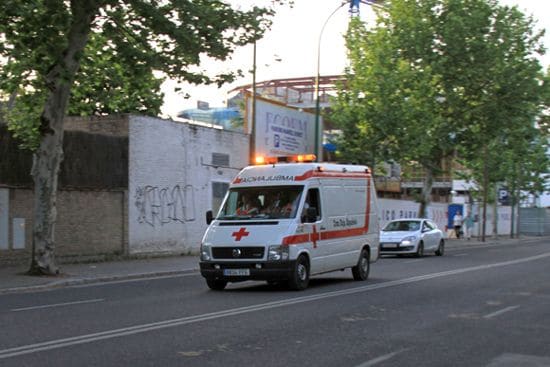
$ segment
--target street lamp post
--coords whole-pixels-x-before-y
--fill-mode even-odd
[[[346,4],[350,4],[350,13],[353,15],[359,15],[359,3],[364,3],[376,7],[383,8],[383,6],[377,3],[383,3],[385,0],[345,0],[327,17],[321,29],[318,40],[317,55],[317,70],[315,82],[315,153],[318,161],[319,153],[319,137],[321,129],[320,112],[320,98],[319,93],[320,85],[320,75],[321,43],[322,35],[328,22],[335,13]]]
[[[317,162],[319,159],[319,139],[320,131],[322,131],[320,117],[320,95],[319,91],[320,87],[320,73],[321,45],[321,41],[324,30],[328,22],[335,13],[341,8],[349,2],[345,1],[340,4],[327,18],[324,23],[321,29],[318,40],[317,55],[317,66],[315,84],[315,144],[314,149]]]
[[[254,41],[253,46],[253,53],[252,84],[252,91],[251,114],[251,126],[250,131],[249,158],[250,164],[254,164],[256,159],[255,155],[256,145],[255,137],[256,123],[256,41]]]

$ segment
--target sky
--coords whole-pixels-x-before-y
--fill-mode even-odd
[[[321,75],[331,75],[342,74],[347,64],[346,51],[343,38],[349,19],[348,6],[339,7],[343,0],[296,0],[293,7],[278,7],[272,26],[263,39],[257,42],[256,71],[256,81],[285,78],[314,76],[317,72],[317,50],[320,39],[320,60],[319,69]],[[237,49],[230,60],[222,62],[205,59],[200,68],[212,75],[224,71],[240,69],[244,71],[244,77],[222,87],[208,86],[179,85],[182,89],[181,93],[187,93],[192,96],[188,99],[172,91],[178,85],[173,81],[164,82],[162,89],[165,95],[162,111],[163,117],[175,118],[178,112],[185,109],[196,108],[198,100],[208,102],[211,107],[223,107],[232,95],[227,93],[233,88],[252,83],[253,47],[249,45]],[[503,5],[517,5],[526,15],[532,15],[537,22],[537,29],[547,29],[543,43],[548,50],[540,61],[546,68],[550,63],[550,0],[498,0]],[[360,17],[369,24],[374,24],[374,12],[368,5],[360,4]],[[269,4],[269,0],[226,0],[244,9],[252,4],[261,5]],[[326,21],[326,25],[321,35],[321,30]]]

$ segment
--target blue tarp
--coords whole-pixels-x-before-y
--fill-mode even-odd
[[[233,129],[231,122],[237,119],[242,119],[242,114],[238,107],[221,107],[219,108],[211,108],[206,110],[198,109],[190,109],[184,110],[178,113],[178,117],[206,123],[218,125],[222,126],[227,129]]]

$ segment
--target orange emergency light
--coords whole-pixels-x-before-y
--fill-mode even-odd
[[[315,154],[298,154],[300,155],[282,156],[275,156],[271,157],[257,156],[255,158],[254,164],[258,165],[271,164],[279,163],[283,162],[292,163],[296,163],[313,162],[317,159]]]

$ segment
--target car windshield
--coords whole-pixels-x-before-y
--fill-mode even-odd
[[[230,189],[224,204],[219,213],[217,219],[223,220],[264,219],[274,219],[295,218],[303,189],[303,186],[299,186],[279,186],[259,187],[237,188]]]
[[[397,231],[416,231],[420,229],[420,221],[395,221],[387,224],[383,230],[384,232]]]

